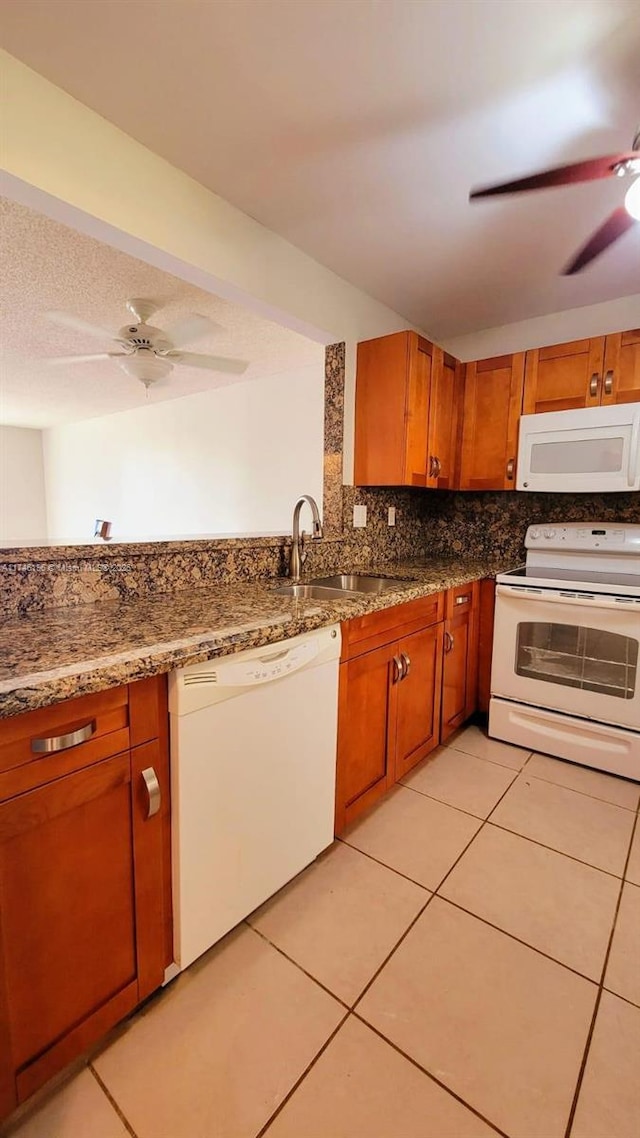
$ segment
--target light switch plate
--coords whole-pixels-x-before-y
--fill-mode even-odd
[[[353,512],[353,527],[360,528],[366,527],[367,521],[367,505],[354,505]]]
[[[396,526],[396,506],[388,506],[388,526]]]

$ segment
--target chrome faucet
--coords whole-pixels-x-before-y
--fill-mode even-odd
[[[292,530],[292,545],[290,554],[288,574],[292,582],[300,581],[301,569],[307,557],[307,553],[304,549],[304,542],[305,532],[300,533],[299,528],[300,511],[305,502],[309,503],[312,513],[313,521],[312,540],[319,540],[324,535],[318,507],[314,498],[309,495],[301,495],[294,508]]]

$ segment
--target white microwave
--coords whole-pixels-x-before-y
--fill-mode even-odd
[[[640,402],[521,416],[520,422],[516,489],[527,491],[572,492],[611,492],[638,491],[640,487]]]

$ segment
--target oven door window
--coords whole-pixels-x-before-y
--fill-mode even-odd
[[[524,622],[518,624],[516,648],[516,673],[526,678],[590,691],[623,699],[632,699],[635,695],[638,672],[639,643],[637,638],[588,627],[548,622]]]

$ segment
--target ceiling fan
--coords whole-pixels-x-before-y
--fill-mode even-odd
[[[158,305],[152,300],[140,298],[126,300],[126,307],[131,316],[131,322],[120,328],[116,335],[98,326],[93,325],[71,314],[59,311],[49,311],[44,314],[51,322],[72,330],[120,345],[120,350],[49,358],[46,362],[53,365],[59,365],[105,359],[115,360],[126,374],[139,380],[147,388],[154,382],[169,375],[176,364],[233,374],[243,374],[249,365],[249,361],[183,351],[182,346],[217,330],[218,326],[207,317],[194,313],[187,315],[166,331],[147,323],[158,310]]]
[[[572,275],[580,271],[609,247],[640,220],[640,129],[634,137],[631,150],[625,153],[587,160],[551,169],[510,182],[477,189],[471,192],[470,200],[503,194],[544,188],[601,179],[612,176],[632,179],[626,193],[624,205],[617,208],[592,235],[571,261],[563,270],[563,275]]]

